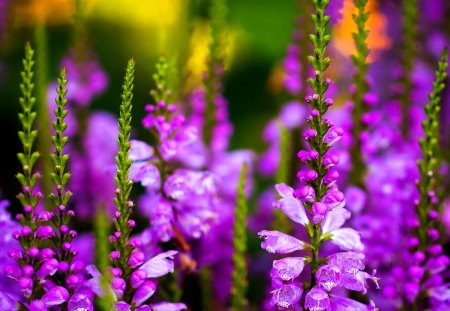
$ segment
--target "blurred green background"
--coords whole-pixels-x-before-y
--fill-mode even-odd
[[[101,65],[109,77],[109,85],[106,91],[91,104],[91,110],[106,110],[117,114],[119,105],[123,71],[128,58],[135,57],[137,64],[133,123],[139,137],[143,134],[140,130],[140,121],[144,114],[144,105],[151,101],[148,93],[152,86],[151,76],[157,59],[162,53],[170,58],[183,50],[182,36],[192,30],[194,38],[190,44],[194,57],[192,70],[201,72],[206,56],[208,29],[208,1],[203,0],[193,1],[189,8],[185,0],[150,0],[126,1],[86,0],[83,6],[84,21],[83,26],[88,47],[94,51]],[[269,85],[275,66],[281,62],[291,38],[295,15],[299,10],[295,0],[271,1],[249,0],[228,0],[229,40],[227,71],[224,83],[225,95],[229,100],[230,117],[235,127],[231,148],[249,148],[260,150],[265,146],[260,137],[264,125],[277,111],[277,97]],[[58,72],[61,59],[75,44],[75,4],[73,0],[16,1],[7,1],[3,11],[3,24],[0,48],[0,125],[3,139],[1,147],[0,186],[6,198],[12,199],[18,185],[14,176],[18,169],[15,155],[18,150],[17,121],[19,90],[19,81],[24,42],[29,40],[36,48],[35,35],[37,25],[44,24],[47,37],[48,79],[54,80]],[[190,9],[192,22],[189,24],[182,18]]]

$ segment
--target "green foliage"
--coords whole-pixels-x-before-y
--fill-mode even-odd
[[[206,76],[204,84],[206,90],[205,97],[206,104],[203,131],[203,140],[207,146],[211,143],[213,129],[215,125],[215,101],[217,96],[221,94],[221,81],[222,73],[220,73],[224,65],[224,51],[226,46],[225,41],[224,34],[226,26],[227,12],[226,0],[210,0],[210,9],[209,7],[211,34],[210,32],[211,41],[209,48],[209,57]]]
[[[401,81],[403,89],[400,97],[402,116],[402,121],[401,128],[403,137],[408,137],[409,123],[409,106],[413,99],[412,96],[413,84],[412,79],[412,75],[416,53],[416,45],[418,33],[418,0],[402,0],[403,8],[403,37],[401,59],[403,73],[402,74]]]
[[[118,122],[119,126],[118,143],[119,150],[115,159],[117,166],[115,181],[116,187],[116,196],[114,202],[120,214],[114,222],[116,230],[121,233],[117,241],[113,246],[120,252],[120,257],[115,264],[123,270],[123,278],[128,280],[132,270],[128,262],[132,249],[128,244],[131,228],[128,223],[132,210],[133,205],[129,198],[133,182],[128,179],[130,169],[132,162],[129,158],[130,149],[131,117],[132,106],[134,73],[135,61],[130,59],[127,65],[126,72],[121,95],[122,101],[120,107],[120,114]],[[129,299],[131,287],[128,285],[124,296],[125,302]]]
[[[419,140],[423,158],[417,162],[420,173],[420,179],[418,184],[418,188],[420,193],[420,199],[416,209],[419,218],[420,224],[417,230],[417,234],[420,242],[420,249],[423,250],[429,245],[427,234],[428,229],[434,225],[428,220],[428,212],[436,206],[430,195],[430,191],[437,191],[439,176],[439,170],[442,160],[442,156],[440,152],[439,141],[439,116],[440,110],[441,94],[445,87],[445,80],[447,76],[448,58],[448,51],[446,47],[442,52],[442,56],[438,66],[432,92],[429,95],[429,102],[425,107],[427,119],[422,122],[422,126],[424,131],[425,137]]]
[[[245,183],[247,175],[247,165],[244,163],[240,173],[239,183],[237,191],[237,197],[234,223],[233,248],[234,246],[233,262],[234,268],[232,274],[231,306],[231,310],[235,311],[244,310],[247,304],[246,297],[248,284],[247,277],[247,270],[245,257],[247,246],[247,234],[246,230],[247,226],[247,217],[248,209],[245,192]]]
[[[37,130],[33,129],[37,114],[34,110],[36,101],[33,92],[35,85],[33,81],[34,74],[33,69],[34,63],[34,52],[29,43],[25,44],[25,57],[22,62],[24,67],[21,73],[22,81],[20,85],[20,89],[22,96],[18,99],[22,110],[18,114],[22,129],[17,132],[22,145],[23,151],[17,155],[22,167],[22,172],[18,172],[16,176],[21,186],[22,191],[17,196],[24,209],[23,217],[19,220],[22,226],[26,226],[31,228],[32,234],[20,238],[20,243],[25,252],[32,246],[39,246],[39,240],[35,239],[35,233],[41,221],[34,216],[36,206],[38,205],[43,195],[39,192],[35,193],[34,189],[40,177],[39,173],[33,173],[35,165],[40,156],[39,152],[33,151],[36,138],[38,134]],[[39,296],[42,292],[42,288],[40,284],[34,283],[31,290],[31,295],[27,300],[28,302]],[[25,256],[24,260],[20,263],[24,265],[26,264],[35,267],[34,259],[29,256]],[[22,303],[18,303],[19,309],[26,309]]]
[[[355,0],[355,5],[359,13],[353,15],[353,19],[357,26],[357,32],[352,34],[356,48],[356,54],[351,57],[356,70],[353,76],[353,82],[355,86],[355,91],[352,98],[354,106],[352,113],[352,129],[351,133],[354,141],[350,149],[350,153],[352,166],[350,172],[350,183],[361,188],[365,188],[364,178],[367,170],[367,167],[362,154],[360,135],[367,127],[362,123],[362,115],[368,111],[368,106],[363,102],[364,95],[368,92],[369,88],[368,83],[366,78],[368,69],[367,57],[369,53],[367,42],[369,31],[367,28],[367,21],[370,15],[368,12],[365,12],[368,0]]]
[[[51,125],[47,100],[48,74],[47,66],[48,54],[48,42],[46,26],[41,23],[36,26],[35,33],[36,49],[37,53],[36,72],[36,94],[38,126],[38,149],[41,154],[41,167],[43,172],[50,172],[52,166],[50,157],[51,149],[51,145],[49,140]],[[51,191],[51,184],[52,182],[49,175],[44,175],[41,182],[44,199],[48,197]],[[51,205],[48,200],[44,200],[45,208],[50,211]]]
[[[280,122],[278,122],[279,131],[280,135],[280,150],[279,148],[280,155],[279,164],[276,172],[275,179],[275,183],[289,183],[290,162],[295,160],[290,157],[291,153],[290,146],[291,136],[289,132],[284,125]],[[273,229],[285,232],[290,232],[292,229],[292,223],[284,213],[281,210],[277,209],[274,211],[275,219],[274,217]]]
[[[109,224],[108,219],[109,218],[104,205],[100,205],[96,210],[96,213],[94,223],[95,248],[94,253],[95,257],[94,259],[96,267],[101,271],[107,273],[107,268],[109,264],[109,260],[108,255],[110,252],[110,248],[108,238],[110,232],[110,228]],[[102,276],[101,283],[102,287],[106,293],[106,297],[97,297],[98,307],[102,310],[107,311],[111,310],[113,303],[113,299],[112,295],[108,290],[108,276]]]
[[[18,114],[22,129],[17,133],[22,144],[23,151],[17,155],[22,167],[22,172],[17,173],[17,177],[22,188],[22,192],[17,196],[23,206],[32,206],[32,213],[25,213],[25,218],[30,222],[36,206],[40,200],[40,196],[36,194],[33,195],[33,190],[38,180],[39,174],[33,174],[33,168],[40,155],[39,152],[33,151],[33,147],[38,134],[37,130],[33,129],[34,122],[36,118],[36,113],[34,110],[36,99],[33,95],[34,84],[33,80],[34,52],[29,43],[25,44],[25,57],[23,60],[23,70],[21,73],[22,82],[20,88],[22,95],[18,100],[23,111]]]
[[[156,73],[152,75],[156,85],[156,89],[152,90],[151,93],[157,103],[161,101],[167,101],[172,93],[168,89],[168,83],[167,79],[169,66],[165,57],[161,56],[156,66]]]
[[[53,126],[55,133],[51,138],[55,151],[50,156],[53,164],[54,172],[50,173],[51,179],[56,188],[56,194],[50,194],[50,199],[56,207],[62,205],[66,206],[72,194],[64,191],[70,177],[70,173],[66,172],[66,165],[69,159],[69,155],[64,153],[64,148],[68,141],[68,137],[63,135],[67,127],[67,123],[65,123],[65,118],[68,113],[67,109],[65,108],[68,102],[65,98],[67,91],[66,86],[67,82],[66,75],[66,70],[62,68],[58,82],[59,86],[56,91],[58,95],[56,99],[57,107],[54,111],[56,120],[53,122]]]

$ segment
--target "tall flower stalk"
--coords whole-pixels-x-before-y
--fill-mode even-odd
[[[134,84],[133,86],[135,61],[132,59],[128,61],[126,69],[125,77],[122,89],[122,102],[120,106],[118,145],[119,149],[116,159],[117,168],[115,180],[116,186],[116,198],[113,200],[117,208],[114,224],[116,231],[115,237],[112,241],[112,245],[114,249],[110,256],[113,263],[113,267],[120,268],[122,279],[127,281],[126,288],[120,298],[126,301],[131,301],[133,290],[128,281],[133,270],[129,263],[130,255],[136,246],[130,245],[130,236],[132,227],[134,227],[134,222],[131,218],[133,203],[129,198],[133,183],[128,177],[132,161],[129,158],[130,149],[131,117],[133,92]]]
[[[34,52],[28,42],[25,46],[25,57],[23,61],[22,82],[20,86],[22,96],[19,100],[23,112],[19,113],[19,119],[22,125],[22,129],[19,133],[19,137],[24,151],[18,154],[18,158],[22,166],[22,172],[17,173],[17,177],[22,187],[22,192],[17,196],[24,209],[24,214],[20,214],[16,217],[22,226],[21,232],[14,233],[13,237],[19,241],[23,249],[23,252],[15,249],[8,251],[8,256],[17,261],[22,269],[26,266],[32,268],[33,272],[38,269],[39,262],[33,259],[39,252],[38,246],[39,242],[35,234],[40,222],[36,221],[35,212],[37,206],[42,198],[42,193],[34,191],[40,174],[34,171],[34,167],[39,157],[39,152],[33,150],[34,143],[37,136],[37,130],[33,129],[33,125],[37,115],[34,109],[36,99],[33,95],[34,84],[33,80]],[[6,275],[18,281],[22,280],[19,286],[23,291],[28,303],[34,300],[37,296],[40,289],[30,276],[26,279],[18,278],[21,274],[20,269],[16,278],[12,272],[18,270],[15,266],[5,269]]]
[[[405,275],[404,279],[400,279],[404,295],[402,310],[409,306],[412,310],[430,309],[435,310],[445,310],[448,306],[444,293],[449,291],[449,285],[445,283],[444,279],[450,260],[448,256],[442,253],[443,249],[439,241],[441,237],[439,213],[439,172],[441,165],[441,159],[439,143],[439,118],[441,95],[445,87],[445,80],[447,76],[448,59],[448,50],[444,48],[438,67],[432,91],[429,95],[429,103],[425,106],[426,118],[422,123],[425,137],[419,140],[422,153],[422,159],[418,161],[420,177],[417,184],[419,197],[416,201],[416,214],[411,223],[414,230],[413,236],[408,239],[409,252],[403,256]]]
[[[134,71],[135,63],[132,58],[127,65],[123,86],[122,101],[120,108],[118,143],[119,150],[116,159],[117,168],[115,180],[116,186],[116,196],[114,200],[117,210],[114,214],[114,226],[116,231],[109,237],[113,250],[109,255],[112,262],[111,273],[112,273],[111,286],[117,301],[113,307],[117,310],[166,310],[165,308],[176,311],[186,308],[184,304],[163,302],[158,304],[148,305],[147,300],[156,292],[156,283],[150,279],[157,278],[174,271],[173,257],[178,252],[171,250],[159,254],[147,260],[145,253],[141,250],[142,240],[130,237],[132,230],[135,226],[135,222],[131,217],[135,204],[130,200],[130,194],[134,180],[129,179],[132,162],[136,157],[130,154],[131,145],[130,141],[131,127]]]
[[[358,233],[351,228],[341,228],[350,216],[350,212],[344,208],[345,200],[343,193],[339,191],[336,185],[338,174],[333,168],[339,161],[339,157],[330,150],[333,145],[343,135],[342,130],[335,127],[332,121],[325,118],[325,114],[333,102],[326,94],[330,81],[323,76],[331,60],[324,56],[330,37],[327,33],[328,16],[324,13],[328,4],[328,0],[314,0],[315,13],[311,16],[315,27],[315,34],[310,35],[315,54],[308,58],[314,70],[314,76],[308,81],[314,93],[306,98],[312,109],[311,113],[307,120],[311,128],[304,133],[304,138],[310,150],[299,150],[298,156],[307,166],[296,174],[301,184],[296,190],[285,184],[277,184],[276,188],[281,198],[273,204],[282,210],[290,219],[306,228],[309,241],[303,241],[281,232],[264,230],[258,233],[264,240],[261,245],[267,252],[285,254],[305,249],[309,254],[302,257],[288,257],[274,261],[270,275],[272,279],[271,305],[281,310],[297,310],[303,294],[303,290],[307,290],[304,300],[304,308],[308,310],[333,310],[345,307],[357,310],[369,310],[370,306],[366,306],[354,300],[333,294],[334,289],[341,287],[366,294],[367,290],[366,280],[371,279],[376,282],[377,278],[364,272],[364,261],[363,247]],[[326,256],[320,256],[319,252],[324,241],[330,241],[338,246],[342,251]],[[309,283],[301,284],[296,281],[308,263],[311,271]]]
[[[401,81],[402,87],[400,99],[401,107],[401,113],[402,117],[401,122],[401,130],[404,138],[408,137],[409,110],[412,99],[413,84],[412,75],[414,67],[414,63],[416,54],[416,45],[418,33],[418,19],[419,15],[418,10],[419,10],[418,6],[419,4],[417,0],[402,0],[403,10],[403,39],[401,53],[401,58],[402,72]]]
[[[362,143],[361,138],[362,133],[367,130],[367,126],[363,121],[364,114],[368,112],[369,107],[365,101],[364,98],[369,89],[367,78],[368,65],[367,58],[369,51],[367,44],[367,39],[369,31],[366,27],[368,18],[370,14],[365,11],[367,6],[368,0],[356,0],[355,5],[358,11],[353,17],[357,27],[357,32],[353,34],[354,41],[356,48],[356,53],[351,57],[355,68],[355,72],[353,76],[353,81],[355,88],[353,95],[352,126],[352,133],[353,143],[350,149],[351,160],[350,181],[351,184],[361,188],[365,187],[364,177],[367,170],[367,166],[363,157]]]
[[[422,124],[425,137],[419,140],[423,158],[418,161],[418,165],[420,174],[420,179],[418,183],[418,188],[420,195],[419,202],[416,207],[416,211],[420,222],[417,233],[420,243],[420,249],[424,250],[430,240],[427,236],[427,232],[433,224],[430,222],[428,217],[431,210],[437,208],[437,193],[439,185],[435,182],[439,181],[439,172],[442,162],[442,157],[439,150],[440,146],[439,122],[441,95],[445,87],[445,80],[447,76],[446,70],[448,66],[447,57],[448,59],[448,50],[444,48],[436,73],[436,77],[433,83],[433,90],[429,97],[429,102],[425,108],[427,118]]]
[[[208,146],[213,145],[220,145],[221,140],[217,136],[221,130],[220,125],[221,122],[226,122],[226,101],[222,94],[222,79],[224,71],[224,63],[225,57],[224,52],[225,42],[225,36],[227,11],[226,0],[215,0],[210,2],[209,12],[210,16],[211,38],[211,42],[209,46],[209,58],[207,64],[207,71],[204,80],[205,93],[204,97],[205,103],[204,122],[202,132],[204,144]]]
[[[49,211],[38,211],[37,206],[43,194],[34,190],[40,176],[37,172],[33,174],[33,167],[39,157],[38,152],[31,151],[38,131],[32,129],[34,121],[37,115],[33,110],[35,99],[32,95],[34,85],[32,81],[33,75],[33,51],[27,43],[25,50],[24,70],[22,74],[23,81],[21,88],[23,96],[19,99],[23,112],[18,115],[24,129],[18,133],[24,149],[18,156],[24,171],[17,176],[22,186],[22,192],[17,196],[24,207],[24,214],[18,214],[16,218],[22,226],[21,230],[13,233],[13,238],[18,239],[23,250],[11,249],[7,253],[18,264],[7,265],[4,271],[7,276],[17,281],[19,287],[23,292],[26,299],[26,304],[19,303],[20,308],[27,308],[32,311],[43,310],[55,306],[61,306],[62,310],[83,306],[88,310],[92,310],[92,303],[89,296],[93,295],[84,283],[84,262],[72,260],[78,251],[72,247],[72,242],[78,232],[69,229],[69,223],[75,212],[67,209],[67,204],[72,194],[64,189],[71,175],[65,169],[69,156],[63,152],[68,139],[64,134],[67,125],[64,120],[68,113],[65,107],[67,103],[65,86],[67,82],[64,68],[61,72],[57,93],[55,114],[56,120],[53,124],[55,134],[51,138],[54,148],[54,153],[50,155],[54,168],[53,172],[47,172],[54,184],[55,191],[48,196],[55,207],[53,212]]]
[[[245,192],[245,183],[247,176],[247,165],[244,163],[240,173],[236,204],[234,224],[234,230],[233,247],[234,251],[233,256],[233,264],[231,298],[231,311],[241,311],[245,310],[247,304],[246,295],[248,283],[247,278],[246,256],[247,232],[246,234],[247,226],[247,217],[248,209]]]

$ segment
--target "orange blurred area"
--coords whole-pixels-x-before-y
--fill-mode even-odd
[[[387,33],[387,19],[378,9],[378,4],[377,0],[369,0],[367,7],[368,7],[367,11],[371,13],[367,23],[369,31],[368,40],[368,45],[370,52],[368,59],[369,62],[373,61],[377,59],[380,51],[387,49],[391,46],[391,40]],[[352,0],[345,0],[342,12],[343,16],[342,20],[333,28],[333,36],[334,44],[337,50],[344,55],[348,56],[354,54],[356,50],[352,34],[358,30],[352,16],[354,14],[358,12]]]
[[[73,21],[75,10],[75,1],[71,0],[19,0],[17,1],[13,1],[11,7],[11,13],[13,24],[16,26],[27,26],[39,23],[51,24],[51,25],[68,23]]]

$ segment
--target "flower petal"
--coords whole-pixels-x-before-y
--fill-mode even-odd
[[[129,159],[133,161],[137,161],[148,160],[153,154],[153,148],[149,145],[142,141],[136,140],[130,140],[130,144],[131,144],[130,148]]]
[[[147,274],[147,278],[156,278],[172,272],[174,271],[174,267],[173,256],[179,252],[171,250],[166,252],[156,255],[141,266],[140,269],[144,270]]]
[[[356,250],[362,251],[364,249],[364,245],[362,244],[360,236],[358,232],[351,228],[342,228],[329,232],[332,234],[331,241],[338,246],[343,250],[349,250],[347,251]]]
[[[337,229],[341,227],[350,216],[351,214],[349,211],[342,207],[337,207],[330,211],[329,211],[325,217],[324,221],[322,223],[322,231],[323,233],[327,233]]]
[[[183,303],[175,303],[165,302],[161,302],[153,305],[153,310],[156,311],[177,311],[187,309],[187,306]]]
[[[257,234],[265,240],[261,243],[261,247],[270,253],[282,253],[280,254],[290,253],[295,251],[304,249],[304,242],[297,239],[289,235],[282,233],[278,231],[271,231],[263,230]]]

